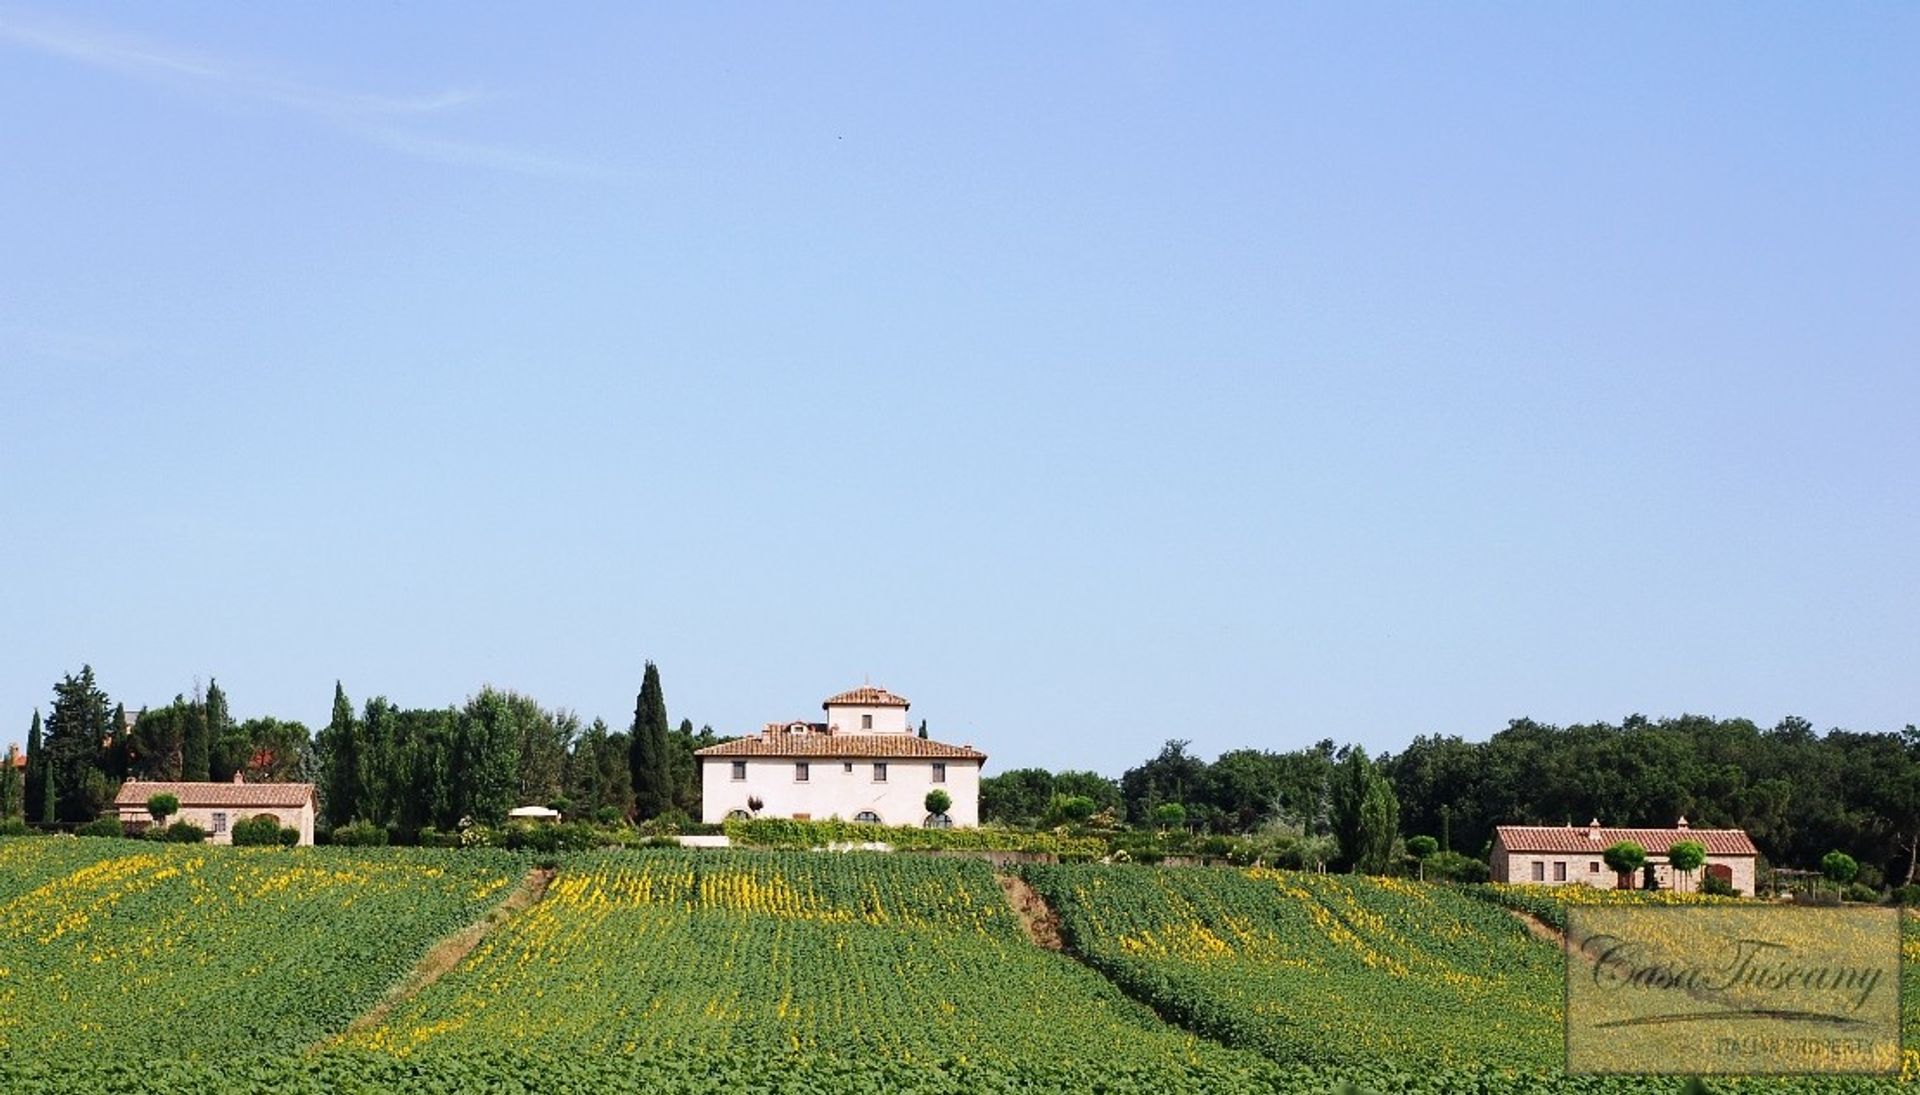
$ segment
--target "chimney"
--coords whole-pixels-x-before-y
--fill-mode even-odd
[[[1675,827],[1680,830],[1686,830],[1690,827],[1688,821],[1684,815],[1679,817]]]
[[[236,770],[232,778],[232,783],[238,785],[244,783],[244,776],[242,770]]]
[[[1589,823],[1587,830],[1587,836],[1590,841],[1597,842],[1599,839],[1599,832],[1600,824],[1596,816]]]

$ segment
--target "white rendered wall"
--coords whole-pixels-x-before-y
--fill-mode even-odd
[[[826,721],[829,726],[837,726],[840,733],[847,734],[878,733],[910,733],[907,708],[895,706],[833,705],[826,708]],[[862,715],[872,715],[872,727],[868,729],[862,727]]]
[[[747,774],[744,780],[731,779],[734,757],[702,758],[702,821],[714,824],[723,821],[732,810],[748,810],[748,798],[758,797],[763,805],[758,817],[788,819],[804,813],[815,821],[837,817],[850,821],[863,811],[876,812],[884,825],[921,826],[926,818],[924,798],[935,786],[947,791],[953,801],[948,813],[956,827],[977,826],[981,763],[973,760],[946,760],[946,782],[933,783],[933,760],[919,758],[887,760],[888,778],[883,784],[873,781],[873,760],[809,759],[809,780],[796,781],[794,759],[743,758]]]

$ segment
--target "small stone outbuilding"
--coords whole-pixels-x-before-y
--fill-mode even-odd
[[[1660,889],[1699,890],[1706,876],[1715,875],[1745,896],[1754,894],[1758,850],[1743,829],[1693,829],[1683,816],[1672,828],[1619,828],[1602,826],[1596,818],[1586,826],[1497,826],[1490,864],[1493,882],[1556,885],[1575,883],[1600,888],[1644,888],[1643,873],[1637,872],[1624,880],[1604,863],[1603,851],[1616,843],[1634,842],[1643,848]],[[1667,853],[1674,844],[1689,840],[1701,844],[1707,853],[1704,865],[1689,876],[1672,870]]]
[[[147,805],[152,796],[171,793],[179,800],[180,810],[169,821],[189,821],[207,830],[212,843],[231,844],[233,824],[262,815],[272,816],[281,827],[299,831],[298,845],[313,845],[317,803],[313,783],[245,783],[238,773],[231,783],[205,782],[174,782],[129,780],[123,784],[113,804],[123,825],[135,832],[153,824]]]

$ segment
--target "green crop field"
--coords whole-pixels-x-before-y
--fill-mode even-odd
[[[1635,1095],[1680,1091],[1679,1080],[1567,1077],[1558,1072],[1559,955],[1495,902],[1535,906],[1546,898],[1326,875],[1096,866],[1028,867],[1024,875],[1052,902],[1075,957],[1035,946],[985,863],[908,855],[647,850],[566,857],[539,902],[506,914],[495,910],[537,864],[513,853],[415,849],[240,849],[33,837],[0,839],[0,1093],[27,1095],[444,1092],[1160,1092],[1371,1091],[1429,1095],[1547,1092]],[[492,913],[496,924],[424,988],[408,978],[421,956]],[[1827,1080],[1715,1083],[1710,1090],[1853,1092],[1912,1089],[1894,1081]]]

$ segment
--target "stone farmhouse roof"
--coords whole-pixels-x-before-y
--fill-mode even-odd
[[[883,688],[872,686],[862,686],[830,697],[822,703],[823,709],[835,706],[895,706],[903,708],[910,708],[910,703],[906,698],[892,693]]]
[[[957,746],[920,738],[910,734],[860,734],[778,733],[737,739],[697,750],[696,757],[733,758],[753,757],[859,759],[955,759],[984,761],[987,755],[969,746]]]
[[[1597,822],[1584,827],[1562,826],[1496,826],[1496,841],[1510,853],[1595,854],[1616,843],[1630,841],[1638,844],[1651,855],[1664,856],[1672,844],[1690,839],[1703,845],[1710,856],[1757,856],[1758,850],[1744,830],[1692,829],[1682,822],[1673,828],[1620,828],[1599,826]]]
[[[153,796],[164,793],[175,795],[183,807],[279,808],[298,808],[314,803],[314,785],[310,783],[259,783],[175,782],[128,780],[122,786],[114,801],[115,806],[144,806]]]

